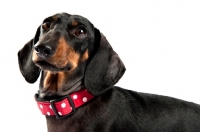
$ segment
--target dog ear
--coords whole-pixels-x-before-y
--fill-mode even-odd
[[[37,30],[35,37],[29,41],[29,42],[25,44],[23,48],[18,52],[18,62],[20,70],[22,74],[27,82],[32,83],[36,82],[37,78],[38,79],[40,72],[40,68],[35,65],[32,60],[32,56],[34,44],[39,40],[40,30],[40,26]]]
[[[99,42],[99,47],[96,53],[91,60],[88,65],[86,69],[84,83],[88,91],[95,95],[99,95],[101,94],[112,87],[115,83],[117,83],[124,73],[126,69],[123,63],[116,52],[114,51],[104,35],[99,33],[100,38],[98,44]]]

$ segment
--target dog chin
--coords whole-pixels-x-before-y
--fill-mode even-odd
[[[66,68],[61,68],[59,68],[45,61],[38,61],[34,63],[37,65],[35,66],[37,66],[41,69],[45,71],[57,72],[64,71],[65,71]],[[70,70],[70,68],[67,68],[68,69]]]
[[[72,70],[72,66],[69,64],[66,65],[68,66],[61,68],[56,66],[45,61],[38,61],[34,63],[36,64],[35,65],[39,67],[41,69],[45,71],[57,72],[64,71],[71,71]]]

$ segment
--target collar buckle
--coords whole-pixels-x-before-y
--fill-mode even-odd
[[[75,105],[71,97],[69,96],[71,95],[67,95],[63,97],[64,98],[54,100],[50,100],[50,104],[54,113],[55,114],[57,119],[61,119],[69,116],[75,113],[76,111]],[[62,116],[61,114],[60,116],[56,108],[54,103],[61,101],[64,99],[66,99],[67,98],[72,109],[72,110],[69,114],[65,115]]]

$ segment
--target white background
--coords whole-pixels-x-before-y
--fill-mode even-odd
[[[55,1],[47,0],[33,1],[23,0],[5,0],[0,2],[0,62],[0,123],[0,132],[46,132],[46,123],[45,118],[41,114],[37,107],[33,97],[38,88],[38,81],[34,84],[27,84],[19,71],[17,59],[17,51],[22,48],[25,43],[34,37],[37,28],[46,17],[60,12],[67,12],[71,14],[76,14],[81,15],[89,19],[107,38],[110,43],[121,58],[126,66],[127,70],[123,77],[117,85],[127,89],[148,93],[164,95],[186,100],[200,104],[200,0],[103,0],[99,1],[89,0],[80,1],[76,0],[59,0]]]

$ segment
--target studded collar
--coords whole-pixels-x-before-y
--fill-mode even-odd
[[[42,113],[43,115],[52,116],[56,116],[57,119],[63,118],[73,114],[74,113],[75,113],[77,108],[83,105],[93,98],[95,96],[91,94],[85,89],[81,89],[81,90],[75,92],[70,94],[71,95],[64,96],[63,98],[55,100],[45,101],[39,101],[38,98],[38,94],[35,95],[35,99],[37,103],[39,109]]]

